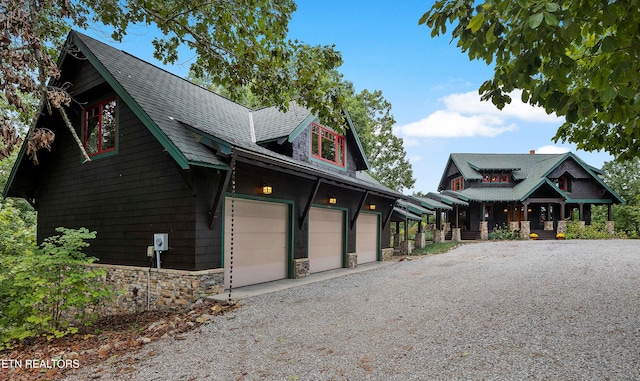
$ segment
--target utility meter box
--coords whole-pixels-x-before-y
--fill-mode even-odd
[[[168,234],[166,233],[155,233],[154,236],[154,250],[157,251],[167,251],[168,249]]]

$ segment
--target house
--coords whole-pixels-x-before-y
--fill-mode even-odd
[[[533,150],[529,154],[485,154],[455,153],[450,155],[439,184],[439,193],[430,193],[422,200],[426,202],[433,200],[450,207],[447,216],[454,240],[464,239],[487,238],[487,232],[497,227],[505,226],[513,230],[520,230],[523,236],[528,238],[530,233],[561,232],[566,230],[566,220],[571,218],[574,212],[579,220],[589,224],[591,220],[591,205],[608,205],[608,220],[611,220],[611,205],[625,201],[602,180],[600,170],[587,164],[573,153],[553,154],[536,154]],[[608,221],[609,230],[613,231],[613,221]]]
[[[382,252],[391,250],[389,222],[400,194],[381,185],[364,173],[370,167],[355,129],[346,111],[346,126],[325,126],[308,110],[292,103],[286,113],[274,108],[252,110],[78,32],[72,31],[59,60],[63,75],[54,85],[69,83],[74,102],[67,112],[92,161],[84,163],[77,145],[59,115],[39,115],[37,127],[48,127],[57,134],[51,152],[39,152],[40,165],[34,166],[22,150],[4,192],[4,196],[25,198],[38,210],[38,240],[56,233],[55,227],[86,227],[97,232],[97,237],[86,251],[103,264],[139,269],[145,278],[152,260],[146,255],[156,233],[168,234],[168,250],[160,254],[161,271],[187,276],[216,275],[206,280],[221,290],[220,274],[226,269],[224,285],[229,288],[287,278],[297,278],[311,273],[382,260]]]

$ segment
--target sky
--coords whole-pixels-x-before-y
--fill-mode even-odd
[[[589,164],[598,168],[614,158],[605,152],[579,152],[574,145],[560,142],[554,143],[552,139],[563,120],[553,115],[548,115],[541,109],[522,103],[518,93],[512,95],[513,102],[500,111],[489,102],[481,102],[478,89],[482,83],[492,77],[492,69],[481,61],[470,61],[467,55],[461,52],[449,35],[432,38],[428,27],[418,25],[418,19],[432,6],[432,1],[407,0],[392,2],[385,0],[356,1],[352,0],[299,0],[289,25],[289,37],[311,44],[332,45],[342,53],[344,63],[340,69],[345,80],[352,81],[357,91],[380,90],[392,106],[392,113],[396,121],[395,134],[403,139],[407,157],[411,163],[416,182],[413,188],[403,190],[408,194],[415,191],[436,192],[450,153],[529,153],[531,149],[539,153],[558,153],[572,151]],[[121,43],[112,41],[106,28],[93,25],[85,32],[93,37],[186,78],[194,54],[186,50],[180,52],[179,63],[166,67],[153,58],[151,42],[157,30],[147,26],[132,27]]]

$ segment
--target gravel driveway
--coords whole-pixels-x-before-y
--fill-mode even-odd
[[[243,300],[243,307],[231,314],[218,317],[210,324],[185,336],[186,340],[162,340],[145,346],[140,353],[131,355],[138,360],[129,371],[117,373],[120,360],[94,368],[82,368],[72,379],[127,380],[521,380],[639,380],[640,374],[640,241],[613,240],[609,241],[547,241],[493,242],[466,244],[446,254],[399,262],[389,266]]]

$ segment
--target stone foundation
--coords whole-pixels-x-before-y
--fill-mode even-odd
[[[300,259],[294,259],[295,272],[294,275],[296,279],[304,278],[309,276],[309,259],[307,258],[302,258]]]
[[[350,268],[356,268],[357,266],[357,253],[348,253],[348,262],[347,267]]]
[[[441,243],[445,242],[445,232],[442,230],[435,230],[434,233],[434,243]]]
[[[559,221],[558,222],[557,229],[557,233],[561,233],[566,234],[567,230],[567,221],[565,220],[561,220]]]
[[[452,242],[461,242],[461,229],[459,228],[453,228],[452,231]]]
[[[148,309],[153,310],[184,309],[191,303],[210,295],[218,294],[224,292],[224,269],[217,269],[197,271],[190,271],[129,266],[97,264],[90,264],[89,268],[101,268],[107,270],[103,280],[106,284],[111,285],[122,293],[117,295],[114,301],[102,307],[100,312],[108,314],[116,314],[140,312]]]
[[[488,222],[486,221],[481,221],[480,224],[480,240],[488,240]]]
[[[605,227],[607,232],[612,235],[615,235],[615,225],[614,221],[606,221],[605,223]]]
[[[521,221],[520,224],[520,230],[521,238],[526,240],[530,239],[530,232],[531,234],[530,227],[530,221]]]
[[[395,248],[386,248],[382,249],[382,260],[384,261],[388,261],[393,259],[394,249]]]
[[[414,247],[417,249],[425,247],[426,241],[425,237],[425,233],[416,233],[415,236],[414,243]]]

